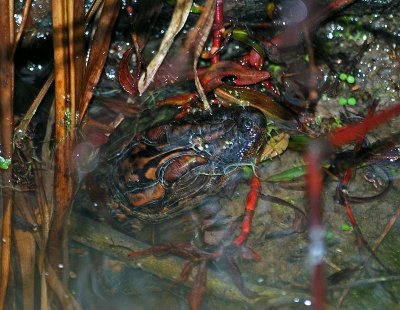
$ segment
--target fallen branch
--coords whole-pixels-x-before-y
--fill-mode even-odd
[[[186,262],[184,259],[172,256],[167,256],[162,258],[151,256],[147,256],[135,257],[135,259],[129,259],[128,254],[134,250],[146,249],[150,246],[131,237],[119,232],[104,224],[73,213],[70,219],[70,236],[73,240],[111,256],[120,260],[135,268],[139,268],[156,276],[165,279],[175,282],[180,282],[180,274],[184,267]],[[233,284],[227,275],[222,274],[209,270],[207,277],[207,291],[220,297],[239,302],[249,304],[259,304],[262,300],[262,304],[268,307],[290,303],[296,298],[300,296],[307,298],[305,292],[292,290],[290,291],[269,287],[246,284],[249,289],[259,294],[259,297],[251,299],[245,297]],[[191,287],[194,281],[193,277],[189,277],[188,281],[183,284]]]

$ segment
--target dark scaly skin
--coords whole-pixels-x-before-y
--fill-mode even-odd
[[[203,196],[217,194],[238,170],[238,166],[245,163],[254,163],[259,152],[264,146],[266,142],[264,133],[266,124],[265,115],[253,108],[233,107],[217,109],[213,114],[193,121],[185,120],[168,122],[151,128],[136,136],[132,141],[113,162],[109,177],[109,183],[114,200],[111,205],[113,217],[122,222],[130,218],[137,218],[146,222],[155,223],[175,217],[198,206]]]

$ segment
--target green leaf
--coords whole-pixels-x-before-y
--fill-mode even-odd
[[[232,32],[232,38],[234,39],[250,46],[263,58],[261,59],[265,59],[266,55],[264,49],[260,44],[250,37],[246,29],[240,28],[235,28]]]
[[[242,167],[243,175],[244,179],[249,179],[254,175],[254,171],[252,167],[250,166],[244,166]]]
[[[331,240],[335,237],[334,236],[333,232],[329,231],[327,231],[326,234],[326,238],[327,240]]]
[[[304,151],[311,141],[312,139],[309,137],[305,135],[291,135],[290,137],[289,144],[288,148],[297,151]]]
[[[201,14],[203,11],[203,7],[198,4],[193,2],[191,9],[191,13],[197,14]]]
[[[299,166],[291,168],[280,173],[274,175],[270,177],[268,177],[267,181],[270,182],[279,182],[290,181],[297,178],[301,176],[304,176],[306,172],[306,165],[301,165],[303,166]]]
[[[292,116],[287,109],[278,103],[271,97],[256,90],[247,89],[242,87],[238,87],[226,85],[222,85],[214,90],[214,94],[222,103],[229,104],[254,107],[264,113],[266,117],[272,119],[287,120],[292,119]],[[248,85],[245,78],[240,81],[237,78],[235,81],[236,85],[244,85],[243,80]],[[248,72],[255,71],[259,74],[264,71],[260,71],[252,70]],[[252,74],[251,78],[254,79],[256,75]],[[207,88],[204,82],[203,84],[204,88]],[[206,83],[210,84],[210,79]],[[206,80],[203,76],[202,80]],[[218,62],[222,64],[222,61]]]
[[[193,2],[190,12],[196,14],[201,14],[203,11],[203,6],[202,6],[198,4]],[[166,0],[166,3],[170,5],[171,6],[175,6],[176,4],[176,0]]]
[[[353,228],[351,225],[345,224],[341,224],[340,229],[343,231],[350,232],[354,229]]]
[[[4,170],[8,169],[11,164],[11,159],[6,159],[0,156],[0,169],[4,169]]]

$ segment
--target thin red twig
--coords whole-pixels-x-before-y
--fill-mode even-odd
[[[212,47],[211,51],[211,55],[215,53],[216,51],[220,50],[222,41],[222,33],[224,20],[223,9],[223,0],[217,0],[216,3],[216,8],[214,17],[213,34]],[[211,64],[213,64],[219,61],[220,57],[218,53],[216,53],[211,59]]]
[[[349,219],[354,229],[356,236],[358,249],[361,250],[362,245],[365,244],[365,240],[362,235],[361,231],[350,206],[348,196],[344,195],[343,191],[348,185],[350,181],[354,171],[353,165],[351,165],[346,171],[344,175],[339,182],[339,189],[342,193],[343,199],[342,204],[345,209]],[[364,140],[367,133],[366,129],[365,131],[361,132],[357,139],[357,142],[354,148],[353,153],[353,163],[356,156],[361,149]],[[372,117],[375,113],[378,101],[374,101],[367,115],[367,119]]]
[[[376,128],[390,119],[400,114],[400,103],[398,103],[391,107],[372,116],[368,117],[363,121],[359,123],[351,125],[346,126],[339,129],[335,132],[329,135],[328,139],[333,147],[338,147],[356,140],[364,136],[365,132],[367,132]]]

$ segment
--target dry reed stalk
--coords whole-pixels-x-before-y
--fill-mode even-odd
[[[15,132],[21,131],[24,133],[26,133],[29,127],[29,125],[39,106],[48,91],[54,80],[54,74],[52,71],[33,101],[25,115],[18,125],[15,129]]]
[[[25,3],[24,9],[22,15],[22,20],[18,30],[15,36],[12,53],[13,57],[15,54],[15,52],[19,43],[25,26],[29,13],[31,5],[31,0],[26,0]]]
[[[157,71],[161,65],[171,47],[175,37],[181,30],[185,24],[190,12],[193,1],[189,0],[177,0],[175,6],[174,10],[169,27],[163,37],[161,44],[157,53],[151,61],[147,67],[145,71],[141,76],[138,83],[138,89],[141,94],[144,93],[152,81]]]
[[[52,1],[54,56],[55,102],[54,106],[55,124],[55,137],[56,147],[54,153],[54,188],[53,201],[48,205],[46,201],[42,216],[46,221],[51,218],[52,222],[45,224],[52,233],[42,236],[41,245],[46,247],[46,241],[48,236],[47,250],[49,264],[46,269],[55,271],[46,279],[48,283],[58,297],[65,295],[54,291],[60,285],[50,285],[59,280],[53,277],[60,271],[59,264],[65,266],[61,270],[67,270],[66,224],[70,211],[70,203],[74,188],[74,171],[72,155],[77,117],[83,118],[86,110],[82,110],[82,106],[87,107],[104,66],[108,53],[112,30],[119,11],[120,0],[104,0],[98,20],[95,21],[93,38],[90,43],[90,58],[85,66],[85,51],[84,30],[87,17],[85,17],[83,0]],[[45,260],[42,252],[39,257],[42,273]],[[46,198],[42,194],[40,199],[43,203]],[[73,300],[68,307],[75,308]],[[100,1],[96,1],[96,7],[100,7]],[[65,309],[65,301],[59,300]],[[67,275],[63,273],[65,282]]]
[[[73,184],[72,153],[74,137],[75,115],[76,99],[77,91],[76,82],[82,80],[81,76],[82,72],[78,65],[83,57],[82,48],[84,38],[83,37],[82,25],[84,18],[82,10],[76,10],[75,4],[79,5],[79,1],[62,0],[52,2],[53,31],[54,51],[55,85],[55,137],[56,147],[54,157],[54,198],[53,202],[54,212],[53,220],[51,224],[51,228],[52,232],[49,236],[49,241],[48,245],[50,264],[56,271],[57,265],[65,263],[64,254],[64,246],[66,234],[65,224],[70,208],[70,203],[73,193]]]
[[[12,159],[13,114],[14,69],[12,52],[14,44],[14,0],[5,0],[0,2],[0,12],[3,12],[0,21],[0,105],[1,124],[0,133],[1,156],[7,159]],[[2,184],[0,191],[2,197],[0,200],[0,220],[1,238],[0,277],[0,309],[4,308],[5,301],[10,273],[11,244],[11,223],[13,199],[13,193],[11,180],[12,178],[12,168],[10,165],[7,169],[1,171]]]
[[[90,52],[88,61],[85,68],[84,77],[81,89],[81,96],[78,104],[79,116],[79,122],[80,124],[83,120],[93,95],[93,91],[99,80],[105,64],[108,54],[108,50],[110,45],[112,32],[115,22],[118,16],[120,5],[120,0],[104,0],[104,3],[102,7],[94,26],[94,32],[92,35],[92,39],[90,43]]]
[[[54,71],[51,72],[37,95],[23,118],[20,122],[15,130],[16,132],[20,130],[25,133],[28,129],[30,123],[44,97],[47,93],[54,80]],[[98,11],[102,3],[102,0],[95,0],[92,4],[89,10],[85,16],[85,20],[81,27],[78,28],[79,37],[83,37],[83,33],[86,23],[93,18],[94,14]],[[76,54],[83,56],[76,57],[76,68],[85,68],[85,52],[83,44],[79,44],[79,49],[76,47],[74,48],[78,50]],[[23,14],[23,19],[18,35],[23,31],[22,27],[25,23],[26,18],[29,11],[28,9],[30,6],[31,0],[27,0],[26,2]],[[75,84],[78,85],[82,85],[82,81],[77,80]],[[80,98],[80,90],[79,87],[76,96],[78,98]],[[16,48],[17,42],[14,46],[14,53]],[[77,76],[77,78],[81,78],[81,76]],[[76,2],[75,5],[76,8]]]
[[[193,68],[195,80],[195,85],[198,93],[201,99],[206,110],[211,111],[211,108],[206,96],[205,91],[200,81],[198,74],[197,67],[200,56],[204,48],[207,39],[213,26],[214,18],[216,3],[215,1],[208,0],[204,8],[204,11],[198,20],[196,25],[193,31],[195,31],[198,38],[197,45],[194,51],[194,57]]]

